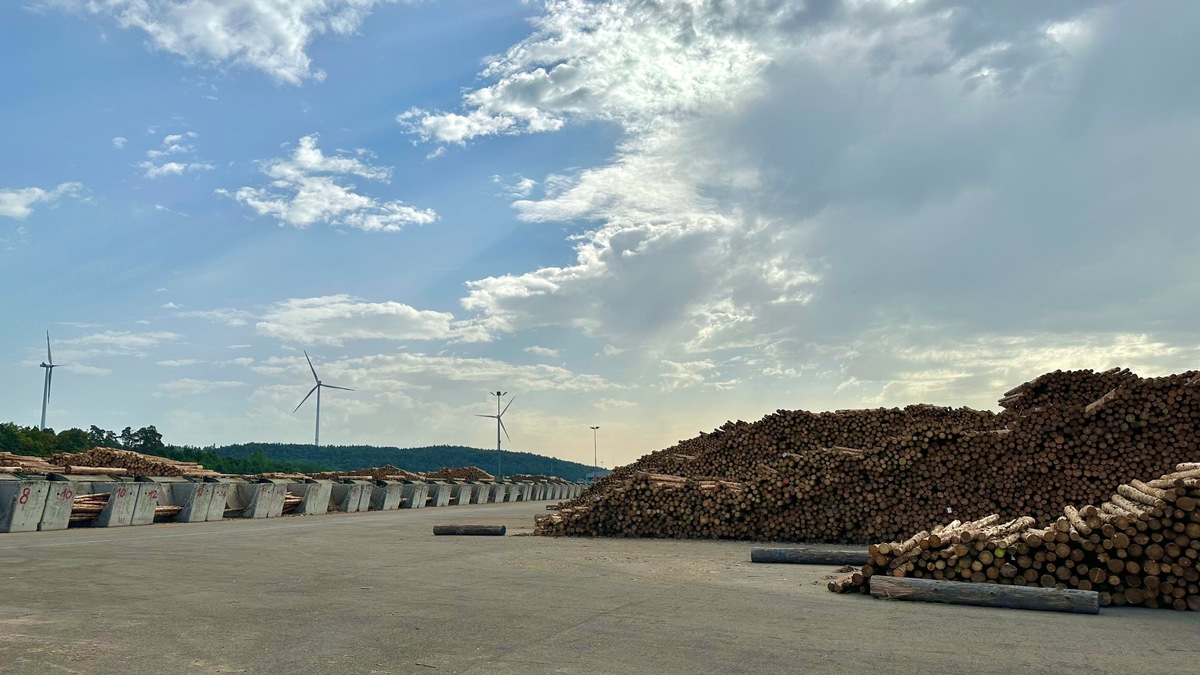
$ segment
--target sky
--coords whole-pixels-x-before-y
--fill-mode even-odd
[[[312,442],[314,401],[293,412],[314,383],[305,352],[323,381],[355,391],[326,390],[321,408],[321,444],[495,446],[495,390],[508,392],[505,447],[612,467],[735,419],[753,421],[778,409],[828,410],[928,403],[993,409],[1003,391],[1052,369],[1129,367],[1145,377],[1197,369],[1200,283],[1200,81],[1193,72],[1200,59],[1200,3],[889,0],[410,0],[18,0],[0,5],[0,420],[38,424],[47,331],[56,365],[46,422],[53,429],[155,425],[167,443]]]

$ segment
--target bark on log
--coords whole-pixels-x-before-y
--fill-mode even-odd
[[[982,583],[968,583],[945,581],[874,576],[870,579],[871,595],[882,598],[1033,610],[1091,614],[1099,614],[1099,595],[1096,591],[1063,590],[1052,588],[1022,587]]]
[[[751,551],[751,562],[758,563],[832,565],[847,565],[862,566],[867,559],[867,549],[830,549],[753,547]]]
[[[504,536],[506,533],[506,526],[482,525],[438,525],[433,528],[434,535],[486,536]]]

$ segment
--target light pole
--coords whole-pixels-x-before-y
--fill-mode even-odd
[[[589,428],[593,431],[594,451],[594,468],[592,482],[594,483],[597,477],[598,469],[597,430],[601,427],[597,426],[590,426]]]

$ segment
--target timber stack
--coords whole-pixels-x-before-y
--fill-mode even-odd
[[[475,466],[464,466],[466,467],[448,468],[443,468],[438,471],[425,474],[426,477],[431,480],[465,480],[485,482],[495,482],[495,476]]]
[[[832,412],[778,411],[756,423],[734,422],[621,467],[551,515],[539,518],[535,532],[542,535],[713,538],[793,542],[867,543],[898,540],[950,517],[969,523],[996,514],[1002,523],[1029,515],[1038,526],[1047,527],[1070,505],[1098,503],[1114,493],[1125,477],[1159,475],[1200,456],[1200,375],[1196,371],[1157,378],[1142,378],[1124,369],[1105,371],[1061,371],[1051,372],[1003,394],[1000,413],[919,405],[906,408]]]
[[[55,470],[67,473],[83,473],[87,472],[142,476],[187,477],[216,477],[222,474],[206,469],[198,463],[185,462],[139,453],[135,451],[112,448],[95,447],[83,453],[56,453],[50,457],[49,463],[63,468]]]
[[[1136,605],[1200,612],[1200,463],[1179,463],[1172,472],[1146,482],[1136,480],[1118,485],[1108,500],[1096,506],[1065,506],[1060,516],[1044,527],[1036,527],[1035,519],[1026,515],[1002,523],[996,514],[970,522],[952,521],[903,540],[872,545],[862,570],[828,584],[831,592],[866,591],[872,578],[883,576],[1098,591],[1101,605]]]
[[[392,465],[386,465],[378,467],[371,467],[351,470],[315,473],[311,474],[312,479],[327,479],[331,480],[348,479],[373,480],[389,480],[402,481],[406,480],[419,481],[425,480],[423,474],[410,472]]]

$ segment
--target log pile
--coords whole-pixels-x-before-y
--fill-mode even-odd
[[[318,479],[338,480],[345,479],[374,480],[418,481],[425,480],[424,475],[407,471],[391,465],[386,465],[379,467],[372,467],[343,471],[324,472],[311,474],[311,478]]]
[[[471,466],[455,468],[443,468],[438,471],[425,474],[428,479],[435,480],[464,480],[488,482],[495,482],[495,476],[477,467]]]
[[[0,473],[46,474],[60,471],[62,467],[51,464],[42,457],[19,455],[5,451],[0,451]]]
[[[1098,591],[1101,605],[1133,605],[1200,611],[1200,463],[1179,463],[1172,472],[1146,482],[1136,480],[1118,485],[1108,500],[1096,506],[1065,506],[1060,516],[1044,527],[1037,527],[1034,518],[1026,516],[1003,522],[996,514],[970,522],[953,521],[900,541],[876,544],[869,548],[867,562],[857,574],[829,583],[831,592],[863,591],[876,576],[996,583],[1005,585]]]
[[[1197,372],[1145,379],[1124,370],[1051,372],[1005,393],[1000,413],[928,406],[826,413],[781,410],[753,424],[736,421],[620,468],[551,515],[539,518],[535,533],[547,535],[718,538],[797,542],[869,543],[895,540],[948,518],[971,522],[996,513],[1003,523],[1026,515],[1046,527],[1070,505],[1098,503],[1114,493],[1124,476],[1160,475],[1176,464],[1200,456],[1200,379]]]
[[[90,521],[98,517],[107,504],[110,496],[108,493],[90,494],[78,495],[74,497],[72,509],[69,518],[69,522],[74,523]]]
[[[565,483],[566,481],[556,476],[521,474],[517,474],[508,477],[508,479],[517,482],[548,483]]]
[[[96,447],[82,453],[55,453],[49,460],[50,464],[57,465],[54,472],[73,473],[114,473],[114,470],[124,470],[128,475],[143,476],[182,476],[215,477],[222,474],[206,469],[201,464],[172,460],[167,458],[139,453],[135,451],[112,448]]]

